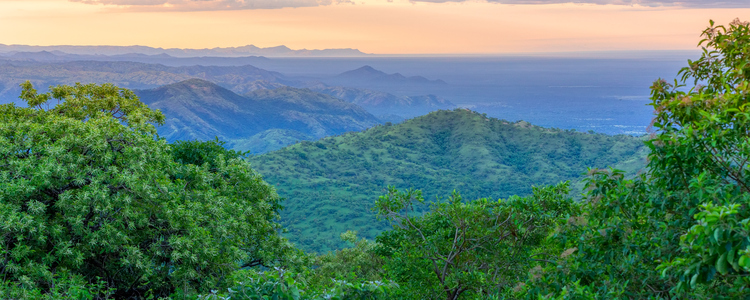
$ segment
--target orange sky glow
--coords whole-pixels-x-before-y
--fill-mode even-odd
[[[750,16],[749,8],[696,8],[582,4],[499,4],[476,1],[439,3],[375,0],[297,8],[171,11],[170,4],[146,7],[91,4],[61,0],[0,0],[0,43],[35,45],[139,45],[169,48],[206,48],[241,46],[251,44],[261,47],[285,45],[293,49],[355,48],[367,53],[384,54],[486,54],[620,50],[680,50],[695,49],[700,34],[711,18],[724,25],[737,17]]]

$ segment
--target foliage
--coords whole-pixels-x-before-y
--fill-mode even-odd
[[[479,296],[502,291],[511,288],[524,278],[519,277],[523,270],[543,260],[532,258],[536,249],[557,219],[572,214],[577,207],[571,199],[564,196],[568,194],[568,182],[553,186],[534,189],[533,195],[525,198],[515,196],[505,200],[495,201],[485,198],[467,202],[456,192],[446,201],[433,203],[429,211],[421,216],[413,215],[413,204],[424,201],[420,192],[411,190],[400,192],[391,186],[388,193],[377,201],[375,207],[379,216],[393,223],[393,230],[387,231],[378,237],[379,251],[386,259],[387,274],[404,287],[405,298],[416,299],[459,299],[462,295]]]
[[[750,294],[750,239],[747,234],[750,220],[750,174],[747,163],[750,158],[750,141],[747,136],[750,129],[750,95],[750,23],[736,20],[727,27],[711,25],[703,34],[703,57],[681,70],[683,82],[689,79],[707,84],[686,92],[675,89],[681,85],[670,86],[662,82],[655,83],[653,90],[654,105],[658,110],[655,125],[663,132],[651,142],[655,150],[652,168],[656,184],[665,188],[699,209],[690,228],[680,239],[681,248],[676,258],[663,264],[664,274],[680,281],[673,290],[690,294],[700,284],[706,284],[707,292],[732,297]]]
[[[0,299],[48,300],[68,299],[83,300],[90,300],[98,298],[109,298],[115,290],[106,288],[106,282],[102,281],[92,283],[85,280],[82,276],[73,274],[63,271],[54,274],[52,287],[45,294],[39,289],[20,288],[11,281],[7,281],[0,283]]]
[[[161,113],[149,109],[138,101],[131,92],[109,85],[54,86],[49,93],[37,94],[30,84],[25,84],[22,98],[33,108],[21,108],[11,104],[0,106],[0,258],[3,292],[51,295],[89,291],[92,297],[137,298],[168,295],[176,289],[202,291],[211,286],[218,286],[241,265],[273,264],[289,249],[284,239],[278,237],[279,226],[275,221],[279,207],[277,194],[244,160],[216,151],[201,165],[176,163],[171,154],[182,153],[178,144],[173,153],[166,141],[155,139],[153,126],[148,123],[163,121]],[[44,110],[48,102],[55,100],[60,103]],[[195,151],[221,146],[210,145]]]
[[[216,158],[221,156],[228,160],[245,158],[246,153],[225,148],[226,143],[217,138],[213,141],[208,142],[196,141],[177,141],[170,146],[170,154],[176,162],[187,165],[192,165],[201,166],[208,163],[208,169],[215,173],[218,167]]]
[[[667,294],[670,282],[662,279],[656,268],[660,260],[674,252],[677,246],[674,236],[679,236],[679,225],[674,223],[677,217],[665,214],[656,198],[651,198],[643,175],[635,179],[625,179],[621,170],[590,169],[589,188],[586,201],[581,204],[581,213],[570,217],[553,231],[542,248],[554,257],[555,264],[540,266],[533,270],[528,270],[528,279],[519,293],[529,299],[537,299],[537,294],[554,298],[562,295],[563,291],[585,290],[587,294],[594,294],[596,299],[631,298],[643,299]],[[512,298],[524,298],[518,294]]]
[[[283,269],[276,268],[275,270],[262,272],[242,271],[234,275],[236,283],[233,287],[227,288],[226,292],[212,291],[211,294],[197,296],[198,299],[212,300],[227,299],[247,300],[264,299],[297,300],[367,300],[388,299],[396,285],[392,282],[370,281],[360,281],[350,282],[342,280],[331,280],[327,286],[308,285],[302,274],[287,271]]]
[[[312,263],[315,267],[310,281],[320,284],[333,278],[341,280],[354,281],[358,280],[377,281],[383,281],[383,268],[384,262],[383,258],[376,253],[377,243],[364,239],[358,239],[356,231],[348,231],[341,234],[341,239],[345,242],[354,246],[316,256]]]
[[[567,180],[578,180],[587,166],[616,166],[634,173],[645,165],[646,148],[642,139],[624,135],[610,136],[536,127],[524,122],[512,123],[462,109],[454,111],[439,111],[395,125],[374,127],[362,132],[326,138],[315,142],[303,142],[272,153],[249,157],[253,165],[271,184],[276,185],[281,196],[287,198],[281,222],[289,231],[287,236],[303,249],[321,253],[345,247],[338,239],[339,234],[348,230],[357,230],[362,237],[372,240],[380,232],[388,228],[387,223],[373,221],[374,215],[370,210],[378,195],[383,193],[386,186],[392,185],[400,189],[419,188],[428,201],[439,195],[449,195],[453,189],[462,191],[464,198],[506,198],[512,195],[528,195],[532,192],[531,185],[548,185]],[[418,206],[417,211],[424,211],[427,206]]]
[[[635,298],[743,299],[750,296],[750,243],[748,225],[750,218],[747,162],[750,155],[748,97],[750,86],[750,31],[747,23],[736,20],[727,27],[711,25],[703,34],[703,56],[680,71],[681,81],[671,84],[663,80],[656,81],[652,87],[652,104],[656,111],[653,126],[659,130],[648,142],[650,149],[648,175],[626,180],[619,171],[592,170],[583,214],[557,229],[548,241],[559,248],[575,247],[577,251],[555,267],[545,268],[542,275],[528,282],[526,287],[515,296],[533,299],[543,296],[555,298],[573,287],[573,282],[596,299]],[[696,86],[686,91],[684,83],[692,80]]]

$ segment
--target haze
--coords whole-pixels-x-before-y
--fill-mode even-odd
[[[748,1],[709,1],[593,0],[576,3],[560,3],[556,0],[515,0],[446,2],[439,0],[432,2],[392,0],[343,1],[317,0],[196,1],[182,0],[113,0],[89,1],[43,0],[5,1],[0,1],[0,43],[35,45],[139,45],[175,48],[206,48],[239,46],[251,44],[261,47],[284,45],[294,49],[355,48],[367,53],[384,54],[489,54],[582,51],[637,50],[682,50],[695,49],[699,34],[712,18],[722,24],[750,13]]]

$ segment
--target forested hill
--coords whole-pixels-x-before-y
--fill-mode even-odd
[[[258,90],[242,96],[208,81],[197,79],[192,79],[149,90],[136,91],[142,101],[154,109],[159,109],[166,115],[166,124],[158,128],[159,134],[170,141],[181,140],[210,140],[216,137],[228,142],[237,149],[245,151],[260,152],[277,149],[300,140],[316,139],[349,131],[363,130],[376,124],[380,121],[359,106],[332,97],[305,89],[285,87],[272,90]]]
[[[339,247],[338,235],[347,230],[358,230],[364,237],[372,238],[386,226],[374,222],[371,206],[387,185],[394,185],[400,188],[423,189],[426,199],[434,199],[435,195],[448,195],[455,188],[467,199],[482,197],[502,198],[515,194],[522,195],[530,193],[532,185],[554,184],[566,180],[579,180],[588,167],[602,167],[614,166],[633,172],[645,166],[646,147],[640,138],[623,135],[612,136],[538,127],[522,121],[512,122],[491,118],[463,109],[439,111],[395,125],[385,124],[361,132],[326,138],[315,142],[304,142],[273,152],[249,158],[253,166],[268,182],[276,186],[280,195],[286,198],[282,221],[289,230],[290,238],[304,248],[319,251],[325,251]]]

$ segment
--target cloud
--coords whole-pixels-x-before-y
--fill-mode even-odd
[[[101,4],[111,6],[119,6],[139,10],[196,11],[238,10],[257,9],[275,9],[289,7],[312,7],[331,4],[333,0],[68,0],[72,2],[79,2],[89,4]]]
[[[508,4],[517,4],[521,5],[526,4],[534,5],[547,4],[578,3],[578,4],[621,5],[639,5],[649,7],[678,7],[701,8],[750,8],[750,1],[746,0],[679,0],[675,1],[665,0],[485,0],[491,3]],[[413,2],[430,2],[435,3],[458,2],[464,2],[468,0],[409,0]]]
[[[310,7],[348,3],[354,4],[351,0],[70,0],[68,1],[90,4],[100,4],[114,6],[127,7],[131,9],[142,10],[201,11],[226,10],[273,9],[289,7]],[[560,4],[565,3],[612,5],[622,5],[626,6],[637,5],[648,7],[676,7],[699,8],[750,8],[750,0],[483,0],[490,3],[524,5]],[[446,3],[451,2],[465,2],[474,0],[408,0],[414,2]],[[386,0],[390,3],[394,0]]]

